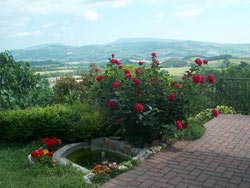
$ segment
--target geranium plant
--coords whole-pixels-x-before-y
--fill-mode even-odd
[[[33,150],[29,156],[28,155],[29,160],[33,163],[37,163],[50,166],[54,166],[56,165],[56,161],[53,159],[54,151],[58,149],[58,148],[61,144],[61,140],[55,137],[51,138],[47,137],[40,139],[40,143],[44,144],[43,145],[43,146],[36,150]]]
[[[190,105],[201,105],[195,103],[195,98],[201,96],[211,85],[215,83],[215,79],[213,75],[204,76],[200,74],[202,67],[208,64],[208,61],[197,58],[189,71],[185,72],[179,82],[174,81],[167,71],[160,70],[160,63],[157,59],[157,54],[153,51],[151,65],[147,67],[146,63],[139,61],[137,66],[122,66],[121,62],[112,55],[104,73],[97,73],[96,78],[97,81],[94,88],[95,103],[107,113],[108,123],[107,129],[113,134],[115,133],[123,137],[134,144],[142,145],[150,142],[155,139],[160,139],[164,135],[173,136],[174,132],[173,129],[180,130],[188,128],[187,118],[191,115]]]

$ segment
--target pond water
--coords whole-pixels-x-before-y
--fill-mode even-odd
[[[65,157],[68,159],[72,162],[77,164],[88,169],[92,169],[96,164],[103,164],[101,163],[105,161],[112,162],[117,162],[118,164],[124,161],[127,161],[132,159],[128,157],[119,153],[101,149],[92,150],[91,148],[82,148],[84,149],[80,149],[73,152],[67,156]]]

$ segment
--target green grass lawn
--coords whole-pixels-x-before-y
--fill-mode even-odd
[[[33,143],[25,145],[17,144],[12,144],[0,143],[0,188],[49,188],[47,187],[56,188],[90,188],[95,186],[88,185],[83,182],[82,178],[84,174],[80,172],[74,168],[70,166],[66,166],[58,165],[52,168],[40,165],[31,165],[26,157],[30,154],[33,149],[37,149],[40,145]]]

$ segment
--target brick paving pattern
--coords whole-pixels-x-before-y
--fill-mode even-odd
[[[250,116],[234,115],[221,115],[217,118],[215,118],[206,124],[207,129],[206,133],[201,139],[194,141],[180,141],[169,148],[156,154],[142,163],[133,170],[122,174],[111,180],[103,185],[102,188],[186,188],[250,188]]]

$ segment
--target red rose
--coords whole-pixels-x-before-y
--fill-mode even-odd
[[[200,83],[204,83],[204,82],[206,78],[205,76],[201,76],[200,79],[201,77],[200,82]]]
[[[96,79],[99,83],[104,77],[103,75],[98,75]]]
[[[150,55],[154,58],[158,56],[157,55],[156,52],[154,52]]]
[[[170,86],[175,86],[176,84],[173,80],[170,84]]]
[[[117,116],[114,120],[115,123],[118,124],[120,123],[120,118],[118,117]]]
[[[112,84],[113,88],[117,90],[118,88],[119,90],[120,83],[116,81],[117,82],[113,82]]]
[[[195,61],[195,63],[199,66],[203,65],[202,64],[202,60],[199,58],[198,57]]]
[[[54,153],[51,151],[50,151],[46,154],[50,157],[53,157]]]
[[[171,93],[168,98],[169,103],[170,102],[174,101],[175,97],[176,97],[174,93]]]
[[[180,89],[182,88],[182,84],[175,84],[175,88],[176,87]]]
[[[139,61],[138,63],[141,67],[144,63],[142,61]]]
[[[124,67],[121,65],[119,65],[118,68],[121,69]]]
[[[144,105],[140,103],[137,103],[134,108],[134,111],[137,112],[142,112],[144,109]]]
[[[151,77],[150,80],[151,83],[153,83],[157,80],[153,77]]]
[[[116,102],[114,100],[110,99],[108,101],[108,105],[110,108],[114,108],[116,106]]]
[[[139,79],[135,78],[134,77],[133,81],[135,85],[139,85],[141,82]]]
[[[182,80],[185,80],[187,78],[184,76],[182,76]]]
[[[100,71],[99,70],[98,68],[95,68],[95,71],[96,73]]]
[[[121,63],[119,60],[115,59],[111,59],[111,63],[115,64],[120,65]]]
[[[135,73],[137,74],[141,74],[142,72],[143,71],[141,67],[139,67],[135,69]]]
[[[192,72],[188,71],[188,77],[191,77],[192,76]]]
[[[177,130],[181,130],[182,128],[182,122],[178,120],[177,122],[176,120],[176,128]]]
[[[142,91],[141,90],[137,90],[136,94],[138,95],[142,95]]]
[[[204,59],[203,62],[203,64],[208,64],[208,60]]]
[[[132,76],[132,74],[130,72],[129,74],[125,74],[126,78],[131,78]]]
[[[199,74],[195,74],[195,76],[194,74],[192,78],[193,82],[193,83],[197,84],[201,82],[201,76]]]
[[[213,75],[209,74],[207,77],[209,83],[211,84],[215,83],[215,77]]]
[[[214,117],[218,117],[219,113],[217,109],[214,108],[212,111]]]
[[[188,123],[187,122],[183,124],[182,127],[184,129],[186,129],[188,127]]]
[[[111,57],[114,58],[115,56],[115,54],[112,54]]]
[[[131,71],[128,69],[127,69],[123,71],[125,72],[123,73],[127,74],[131,74]]]

